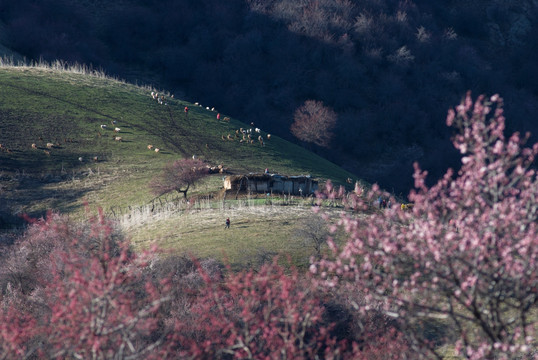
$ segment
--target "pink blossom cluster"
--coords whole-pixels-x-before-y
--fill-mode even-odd
[[[367,217],[345,214],[338,223],[347,233],[347,241],[341,245],[331,242],[332,256],[311,265],[311,272],[318,274],[329,287],[345,286],[362,291],[364,299],[357,308],[366,314],[375,304],[397,320],[410,342],[427,346],[435,353],[438,349],[425,337],[420,324],[440,323],[454,331],[443,335],[447,341],[454,343],[453,352],[470,359],[494,358],[538,357],[536,334],[537,327],[538,277],[536,269],[538,253],[538,183],[534,163],[538,150],[538,143],[528,149],[518,133],[505,140],[503,133],[505,127],[501,99],[498,95],[487,98],[481,95],[474,103],[469,92],[463,102],[448,113],[447,124],[460,130],[452,141],[462,155],[462,165],[456,175],[452,169],[430,189],[425,184],[426,172],[415,165],[415,190],[408,196],[414,204],[411,210],[402,211],[398,205]],[[368,206],[380,191],[375,186],[369,194],[353,196],[347,203],[355,208]]]

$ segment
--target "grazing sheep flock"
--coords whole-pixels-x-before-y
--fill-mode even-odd
[[[238,138],[240,138],[238,143],[254,144],[254,139],[252,139],[252,132],[260,134],[257,139],[259,143],[262,147],[265,146],[265,140],[270,140],[272,134],[267,134],[265,139],[263,136],[261,128],[257,128],[251,129],[253,128],[246,129],[240,128],[235,130],[235,134],[233,137],[230,133],[226,135],[221,135],[221,139],[224,141],[233,141]]]
[[[231,131],[231,132],[221,136],[222,141],[233,141],[238,140],[239,143],[254,144],[254,140],[251,136],[252,132],[258,134],[258,141],[261,146],[265,146],[265,141],[271,138],[271,134],[266,134],[265,139],[260,128],[256,127],[247,129],[240,128]],[[110,134],[114,142],[120,143],[124,141],[124,136],[118,136],[120,132],[124,135],[122,129],[117,124],[117,120],[110,120],[112,126],[105,124],[100,124],[99,128],[96,132],[99,138],[111,138],[105,134]],[[55,151],[62,148],[60,142],[44,142],[43,137],[39,137],[40,142],[31,143],[31,149],[36,150],[42,150],[45,155],[49,156]],[[167,96],[151,90],[151,98],[161,105],[168,105]],[[211,112],[216,111],[215,107],[203,107],[198,101],[193,105]],[[147,149],[156,153],[161,152],[161,149],[151,144],[147,144]],[[0,152],[12,153],[13,152],[4,145],[0,144]],[[227,116],[221,118],[219,112],[217,119],[229,123],[231,119]],[[95,162],[102,161],[101,157],[95,156],[87,157]],[[65,138],[64,143],[75,142],[74,140]],[[216,171],[222,173],[224,168],[220,165]],[[77,158],[80,163],[85,159],[81,156]],[[174,95],[169,95],[169,99],[173,99]],[[209,146],[206,142],[205,147],[209,150]],[[196,154],[191,157],[196,160]],[[251,122],[251,127],[255,124]]]
[[[152,91],[151,94],[152,99],[157,101],[158,104],[163,105],[168,105],[168,103],[166,100],[166,96],[163,94],[159,95],[159,93],[154,91]],[[174,97],[173,93],[170,97],[172,100]]]

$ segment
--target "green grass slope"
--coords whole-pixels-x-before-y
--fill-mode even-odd
[[[274,136],[261,147],[257,140],[252,144],[240,143],[236,137],[233,141],[221,139],[241,128],[251,128],[250,121],[256,122],[256,118],[237,120],[230,114],[220,114],[232,117],[230,122],[217,121],[216,112],[178,99],[166,98],[167,105],[160,105],[150,97],[151,89],[108,78],[99,73],[89,74],[87,69],[62,70],[63,63],[55,67],[0,67],[0,196],[4,206],[17,212],[40,213],[50,208],[69,213],[79,212],[86,201],[93,207],[131,206],[145,204],[153,198],[147,185],[166,163],[181,157],[197,156],[212,165],[221,164],[235,174],[261,171],[267,167],[272,171],[284,174],[309,174],[321,180],[331,179],[339,184],[352,175],[339,167],[300,147]],[[222,175],[215,175],[196,188],[199,193],[217,192],[222,186]],[[148,144],[160,149],[159,153],[147,149]],[[184,112],[185,105],[191,108],[187,117]],[[113,140],[115,136],[122,136],[122,142]],[[118,134],[113,132],[114,127],[122,128]],[[54,143],[54,148],[47,149],[47,143]],[[106,124],[108,129],[101,129],[100,124]]]

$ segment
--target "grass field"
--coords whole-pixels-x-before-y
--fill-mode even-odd
[[[228,114],[221,114],[232,118],[230,122],[216,121],[216,112],[176,99],[167,98],[168,106],[160,105],[150,97],[151,89],[132,85],[109,78],[65,71],[26,67],[2,67],[0,71],[0,142],[5,150],[0,152],[1,172],[4,190],[15,192],[17,201],[25,211],[38,212],[50,207],[69,212],[75,211],[85,199],[98,206],[143,204],[152,198],[146,184],[157,174],[165,163],[177,158],[195,155],[213,165],[222,164],[235,174],[260,171],[266,167],[275,172],[286,174],[309,174],[322,180],[330,178],[339,183],[352,176],[337,166],[302,148],[275,136],[262,147],[257,141],[253,144],[240,143],[234,136],[237,129],[250,127],[250,119],[240,122]],[[221,176],[214,175],[217,180],[208,182],[211,186],[198,187],[199,191],[217,191],[221,184]],[[149,144],[160,149],[159,153],[146,149]],[[233,136],[235,141],[221,140],[229,134]],[[187,117],[183,110],[186,105],[191,109]],[[116,127],[122,128],[118,135],[111,130]],[[114,141],[114,136],[122,136],[122,142]],[[47,142],[55,145],[51,150],[46,147]],[[101,124],[107,125],[107,129],[100,129]]]
[[[133,211],[123,216],[120,221],[126,233],[137,247],[146,248],[152,245],[157,245],[161,248],[174,253],[189,253],[197,257],[213,257],[229,263],[233,267],[238,268],[249,265],[256,265],[278,254],[283,262],[289,261],[301,268],[307,268],[311,256],[315,255],[314,247],[308,240],[297,236],[297,230],[308,226],[313,222],[321,220],[308,204],[282,205],[264,205],[249,201],[228,201],[219,203],[216,207],[214,202],[179,210],[175,209],[162,213],[155,213],[150,216]],[[342,209],[327,209],[335,218],[341,213]],[[226,217],[231,219],[230,229],[224,227]]]
[[[82,215],[86,204],[95,209],[99,207],[108,212],[115,208],[134,208],[148,205],[154,198],[147,185],[166,163],[181,157],[196,156],[211,165],[222,164],[232,174],[259,172],[268,167],[273,172],[289,175],[310,174],[322,183],[329,178],[339,185],[354,175],[304,149],[273,135],[262,147],[256,140],[252,145],[239,141],[235,130],[251,128],[251,119],[236,120],[232,114],[220,114],[231,118],[229,122],[216,120],[217,112],[172,97],[165,91],[130,84],[106,77],[102,73],[79,67],[66,69],[65,64],[59,63],[52,66],[16,66],[4,65],[0,69],[0,216],[13,217],[24,212],[39,217],[50,208],[77,218]],[[288,253],[299,263],[309,256],[301,246],[290,241],[290,236],[299,219],[311,216],[309,207],[267,207],[263,205],[236,208],[228,201],[228,210],[217,204],[211,209],[191,213],[185,212],[160,221],[151,216],[135,225],[127,225],[129,235],[140,247],[155,240],[167,248],[179,251],[193,251],[200,256],[226,256],[233,263],[246,261],[262,253]],[[222,175],[216,174],[203,181],[188,194],[197,198],[210,197],[222,188]],[[151,90],[166,94],[166,105],[160,105],[150,96]],[[229,232],[222,232],[223,216],[233,217],[233,225]],[[149,144],[160,149],[159,154],[147,148]],[[187,116],[184,111],[185,105],[191,108]],[[122,142],[113,140],[115,136],[122,136]],[[116,126],[121,129],[117,134],[113,130]],[[0,227],[9,227],[5,220]],[[234,140],[222,140],[229,135]],[[262,130],[265,139],[268,134]]]

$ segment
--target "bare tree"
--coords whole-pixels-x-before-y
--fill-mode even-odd
[[[294,232],[294,236],[299,239],[304,241],[305,245],[313,248],[316,257],[319,259],[321,258],[321,251],[323,246],[327,241],[327,240],[330,235],[329,229],[326,221],[324,221],[319,215],[313,214],[311,216],[302,220],[298,225]]]
[[[159,196],[174,191],[176,191],[183,194],[186,199],[187,193],[191,186],[194,187],[196,182],[209,175],[209,172],[207,167],[202,160],[185,158],[186,159],[180,159],[166,165],[163,170],[162,174],[153,179],[150,186],[155,195]]]
[[[336,123],[337,115],[333,110],[328,107],[324,106],[323,101],[307,100],[304,104],[295,111],[294,118],[294,122],[291,127],[291,132],[300,140],[316,144],[327,148],[333,136],[332,130]]]

